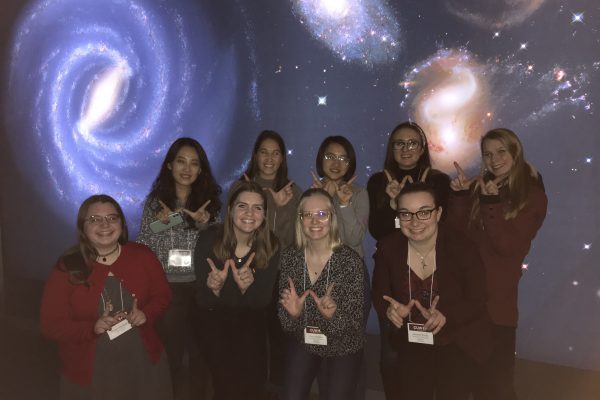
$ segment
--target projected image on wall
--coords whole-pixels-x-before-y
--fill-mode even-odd
[[[357,151],[357,183],[364,186],[372,174],[382,171],[388,135],[393,127],[406,119],[418,122],[427,134],[434,168],[456,177],[455,161],[471,176],[481,173],[480,137],[494,127],[506,127],[520,135],[526,158],[540,171],[549,201],[547,217],[522,267],[519,300],[518,357],[588,369],[600,369],[600,319],[581,317],[595,314],[600,300],[600,278],[594,257],[599,222],[597,177],[594,173],[597,154],[600,11],[592,0],[572,5],[542,0],[518,1],[487,1],[293,0],[227,1],[191,0],[36,0],[20,2],[6,41],[3,82],[3,140],[2,237],[5,270],[14,275],[43,280],[61,252],[75,241],[75,216],[81,201],[94,193],[109,193],[123,206],[133,236],[137,235],[144,201],[170,145],[177,137],[192,137],[202,144],[224,193],[245,169],[257,134],[266,128],[279,132],[286,141],[290,177],[303,189],[311,186],[317,148],[327,135],[347,136]],[[365,260],[372,270],[375,241],[370,236],[364,241]],[[368,331],[377,332],[376,319],[372,314]],[[29,222],[23,215],[38,215]]]

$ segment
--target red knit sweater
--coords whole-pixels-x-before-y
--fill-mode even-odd
[[[66,378],[80,385],[90,385],[92,378],[97,336],[93,330],[98,317],[98,305],[102,289],[110,270],[121,281],[123,285],[138,301],[138,308],[146,314],[147,322],[138,327],[150,359],[154,363],[158,362],[162,351],[162,346],[154,327],[155,320],[165,311],[171,300],[171,292],[160,263],[150,249],[140,244],[129,242],[124,245],[117,261],[110,266],[94,263],[88,281],[90,286],[70,284],[68,275],[60,261],[52,271],[45,286],[41,307],[41,328],[44,335],[58,344],[62,372]]]

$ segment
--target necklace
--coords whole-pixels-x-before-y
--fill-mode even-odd
[[[423,270],[428,266],[429,266],[425,261],[435,248],[435,246],[428,251],[425,255],[422,255],[413,245],[409,243],[410,247],[415,251],[420,258],[421,266]]]
[[[119,247],[119,246],[118,242],[116,246],[114,249],[107,253],[103,254],[98,254],[98,257],[102,257],[102,261],[105,262],[107,261],[107,257],[113,254],[118,251]]]

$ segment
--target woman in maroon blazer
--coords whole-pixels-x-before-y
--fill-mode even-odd
[[[458,175],[451,183],[452,192],[449,202],[448,223],[463,230],[477,245],[485,267],[486,277],[487,308],[493,324],[493,340],[494,350],[489,364],[481,371],[483,375],[477,380],[481,382],[481,387],[477,389],[476,399],[515,400],[516,396],[513,381],[516,340],[518,285],[521,276],[523,262],[530,249],[531,243],[544,220],[547,208],[547,199],[541,177],[533,167],[525,161],[522,145],[515,133],[507,129],[499,128],[487,132],[481,139],[482,175],[468,180],[459,165],[455,164]]]
[[[402,232],[395,232],[380,240],[375,257],[375,267],[373,277],[373,301],[379,317],[388,321],[392,327],[389,340],[398,353],[401,366],[397,378],[402,380],[403,398],[438,399],[467,399],[469,394],[469,375],[476,361],[483,362],[489,354],[486,331],[487,323],[485,312],[485,284],[483,266],[475,245],[459,232],[438,224],[442,212],[433,187],[423,183],[406,185],[397,197],[398,215]]]

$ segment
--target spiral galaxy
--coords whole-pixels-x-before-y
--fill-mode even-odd
[[[10,143],[16,150],[25,147],[31,151],[26,162],[18,163],[37,189],[48,198],[76,206],[90,194],[102,192],[115,196],[125,209],[138,209],[169,145],[178,136],[191,136],[199,140],[210,154],[226,136],[235,108],[237,59],[233,47],[221,47],[206,18],[193,2],[175,4],[132,0],[93,1],[87,0],[45,0],[31,3],[23,13],[14,30],[7,96],[7,117]],[[71,218],[73,207],[60,207]],[[38,179],[45,174],[48,179]]]
[[[384,0],[293,0],[293,8],[300,20],[307,28],[315,38],[321,41],[343,61],[355,61],[368,66],[389,63],[397,60],[401,49],[401,33],[400,26],[392,10]]]

